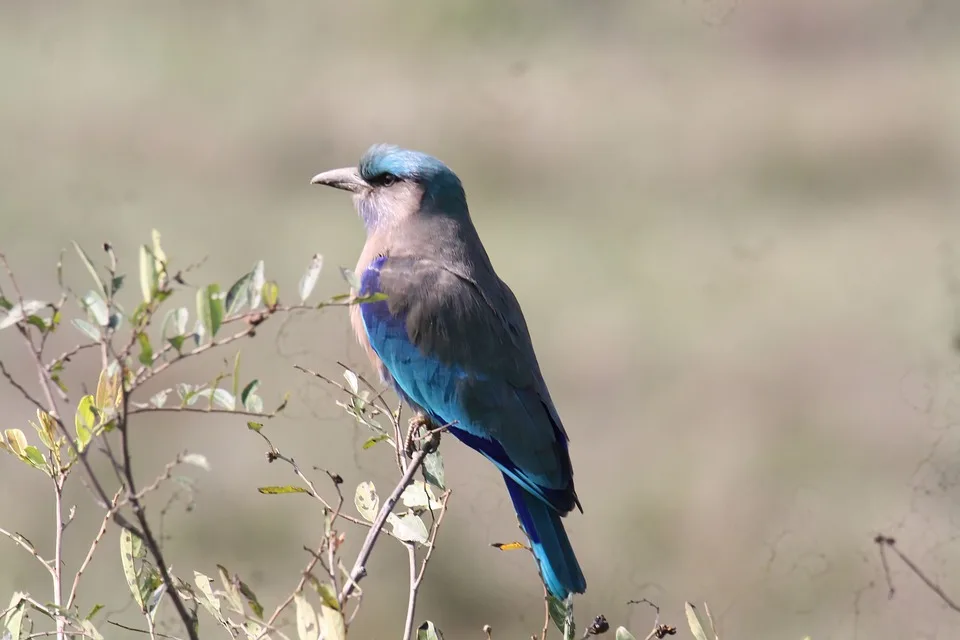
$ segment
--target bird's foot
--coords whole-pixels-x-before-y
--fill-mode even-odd
[[[435,451],[439,445],[440,434],[439,433],[439,427],[427,416],[419,412],[409,420],[405,449],[408,456],[412,456],[417,444],[419,444],[421,449],[429,453]]]

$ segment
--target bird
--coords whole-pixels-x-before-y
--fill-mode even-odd
[[[358,294],[371,300],[351,307],[351,323],[361,346],[380,376],[412,410],[435,425],[443,425],[457,439],[486,458],[501,472],[520,524],[536,560],[542,582],[553,597],[562,600],[586,590],[586,581],[561,519],[575,508],[583,511],[574,486],[569,439],[545,383],[518,299],[496,272],[471,218],[461,180],[446,164],[429,154],[385,144],[372,145],[355,166],[321,172],[310,182],[350,192],[367,236],[355,270]]]

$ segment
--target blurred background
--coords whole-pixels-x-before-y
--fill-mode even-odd
[[[719,1],[462,2],[56,2],[7,0],[0,9],[0,245],[33,297],[54,298],[57,252],[76,238],[92,252],[111,240],[129,272],[136,273],[136,249],[156,227],[179,265],[208,258],[193,280],[229,284],[261,258],[288,298],[314,252],[326,257],[318,295],[345,291],[336,266],[353,267],[364,237],[348,196],[307,184],[319,170],[355,163],[370,143],[390,142],[436,154],[460,174],[486,249],[523,304],[544,372],[567,428],[584,512],[566,521],[590,588],[575,606],[581,626],[599,612],[643,637],[654,622],[651,609],[625,602],[646,597],[662,606],[661,622],[682,626],[683,600],[708,601],[724,638],[957,638],[960,618],[894,559],[892,600],[872,537],[884,531],[954,597],[960,599],[960,192],[960,5],[950,0],[757,0],[732,6]],[[260,496],[255,487],[294,481],[287,468],[265,463],[263,443],[238,419],[187,419],[166,415],[141,421],[133,452],[145,481],[183,448],[207,455],[213,471],[192,470],[193,502],[175,501],[164,514],[167,557],[180,575],[225,564],[253,586],[269,610],[292,589],[323,524],[315,503],[299,496]],[[542,595],[532,560],[488,547],[517,537],[516,521],[498,474],[478,456],[448,437],[442,447],[454,494],[418,610],[453,638],[480,638],[487,623],[498,639],[528,637],[542,625]],[[340,309],[269,327],[243,346],[244,375],[261,377],[268,406],[292,390],[290,412],[267,427],[279,449],[342,474],[349,493],[363,479],[385,487],[394,478],[387,447],[359,450],[366,436],[335,405],[336,395],[291,368],[296,363],[338,377],[338,359],[371,373]],[[397,637],[403,619],[407,580],[404,550],[386,539],[372,560],[356,638]],[[47,549],[52,542],[52,495],[40,475],[0,455],[2,524]],[[82,588],[81,610],[102,602],[113,619],[134,623],[112,529]],[[21,588],[49,601],[48,579],[29,556],[0,537],[0,595]],[[79,513],[68,529],[68,559],[84,553],[100,517],[77,476],[67,494]],[[0,333],[0,357],[29,384],[34,379],[22,345],[12,332]],[[24,426],[33,410],[9,388],[1,387],[2,427]],[[188,366],[166,382],[208,380],[223,364],[217,357]],[[97,363],[78,359],[72,385],[94,384]],[[75,287],[90,287],[82,266],[73,259],[66,269]],[[109,638],[142,636],[105,626]],[[165,493],[151,503],[155,519],[166,502]],[[164,630],[180,633],[168,614]]]

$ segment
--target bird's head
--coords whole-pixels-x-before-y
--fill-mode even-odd
[[[352,192],[359,213],[369,232],[387,225],[398,224],[413,216],[422,215],[468,216],[464,192],[461,182],[454,172],[437,158],[421,152],[404,149],[391,145],[380,144],[370,147],[360,160],[358,166],[329,170],[314,176],[310,183],[325,185]]]

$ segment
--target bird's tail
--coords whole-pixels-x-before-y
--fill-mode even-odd
[[[560,515],[546,503],[522,488],[513,480],[505,475],[506,484],[521,524],[528,538],[539,567],[541,576],[548,590],[554,597],[563,600],[571,593],[583,593],[586,588],[586,582],[562,523]]]

